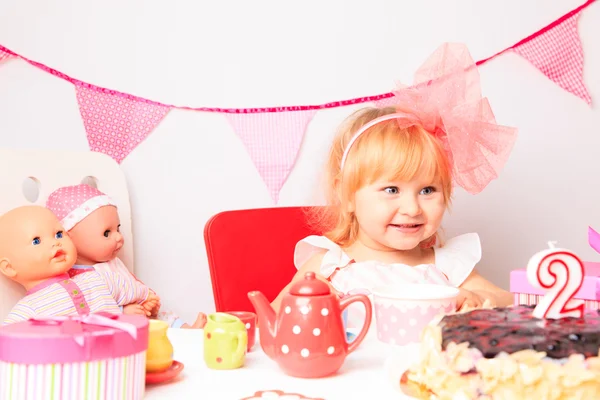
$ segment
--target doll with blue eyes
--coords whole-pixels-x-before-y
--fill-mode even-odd
[[[11,210],[0,217],[0,273],[19,284],[27,291],[25,297],[18,302],[4,319],[5,325],[43,316],[73,316],[101,312],[117,314],[121,312],[118,306],[128,304],[138,304],[142,307],[153,308],[158,300],[146,286],[132,279],[108,270],[101,270],[71,278],[67,273],[77,258],[75,246],[54,214],[43,206],[25,206]]]
[[[124,243],[124,239],[120,231],[120,221],[116,204],[111,198],[97,189],[85,184],[79,184],[60,188],[51,193],[46,203],[46,207],[52,211],[60,220],[76,248],[78,254],[76,263],[69,272],[70,277],[91,271],[106,270],[115,272],[139,281],[127,268],[117,255]],[[206,316],[200,312],[197,319],[191,326],[171,312],[160,311],[160,301],[151,308],[134,302],[123,307],[123,314],[139,314],[167,321],[172,328],[202,328],[206,322]]]

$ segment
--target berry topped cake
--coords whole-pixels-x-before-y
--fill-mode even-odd
[[[408,370],[403,379],[407,382],[418,387],[432,399],[578,399],[600,399],[600,310],[589,311],[581,318],[539,319],[532,316],[533,306],[518,306],[505,308],[483,309],[444,316],[439,323],[428,326],[423,331],[419,363]]]

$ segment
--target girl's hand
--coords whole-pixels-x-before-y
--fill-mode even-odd
[[[127,315],[142,315],[146,316],[146,312],[144,308],[139,304],[130,304],[123,307],[123,313]]]
[[[458,288],[459,290],[459,294],[457,298],[457,310],[462,311],[466,309],[474,309],[482,307],[486,299],[481,296],[475,292],[470,291],[462,288]]]

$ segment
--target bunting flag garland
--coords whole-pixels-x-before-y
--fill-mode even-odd
[[[303,110],[301,111],[291,111],[276,113],[232,114],[226,114],[226,117],[244,144],[267,187],[274,202],[278,202],[280,191],[294,165],[306,128],[315,114],[317,110]]]
[[[526,42],[515,46],[513,50],[527,60],[546,76],[562,88],[579,97],[591,105],[592,100],[585,86],[583,75],[583,69],[584,57],[577,24],[580,12],[578,12]]]
[[[265,183],[273,200],[277,203],[280,191],[294,165],[306,128],[318,110],[371,102],[378,107],[394,106],[393,92],[330,102],[324,104],[253,108],[194,107],[171,105],[129,94],[104,88],[78,80],[48,66],[20,55],[0,44],[0,62],[18,58],[57,77],[73,83],[90,150],[107,154],[120,163],[148,136],[172,109],[179,109],[204,112],[215,112],[224,114],[232,127],[245,146],[258,171]],[[533,34],[513,45],[477,62],[478,67],[508,51],[514,51],[529,62],[554,83],[590,104],[592,100],[583,80],[584,55],[578,32],[578,20],[582,11],[596,0],[588,0],[581,5]]]
[[[132,96],[124,96],[94,86],[75,84],[77,100],[91,150],[109,155],[119,163],[138,145],[148,136],[167,114],[171,108],[155,103],[140,101]]]

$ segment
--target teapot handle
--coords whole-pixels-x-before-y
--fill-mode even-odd
[[[352,303],[357,302],[361,302],[365,307],[366,314],[365,319],[363,326],[361,330],[357,336],[348,346],[348,354],[355,350],[362,341],[366,335],[371,324],[372,316],[372,304],[368,296],[361,294],[356,294],[345,297],[340,300],[340,308],[342,313]]]

